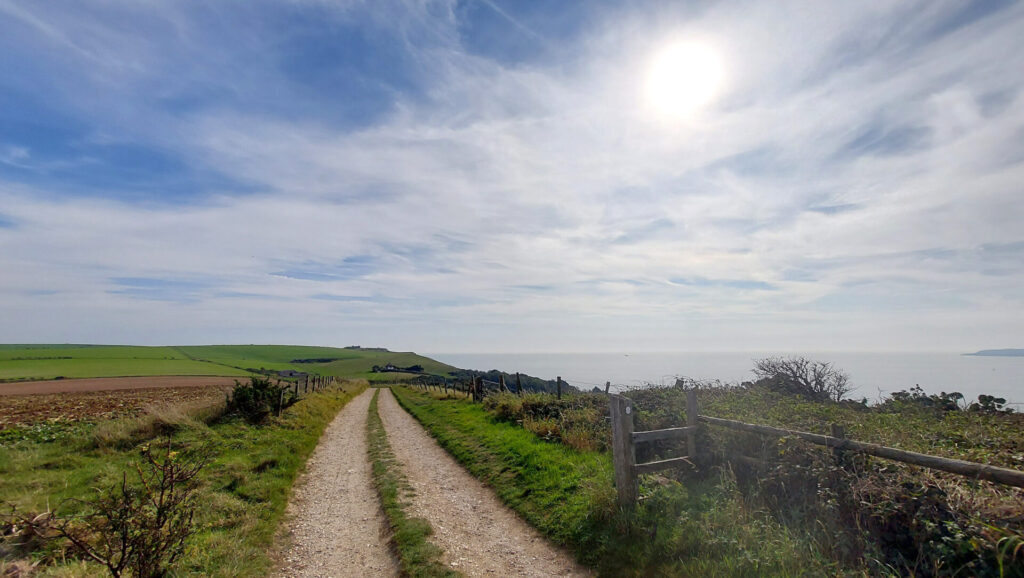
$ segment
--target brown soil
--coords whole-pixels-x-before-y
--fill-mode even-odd
[[[236,380],[243,380],[238,377],[198,376],[144,376],[135,377],[88,378],[6,383],[0,383],[0,396],[47,394],[70,392],[88,392],[155,388],[217,386],[233,385]]]
[[[470,576],[590,576],[589,572],[575,562],[570,554],[553,546],[538,532],[501,503],[494,492],[468,473],[430,437],[421,425],[399,406],[388,389],[383,389],[379,401],[379,412],[394,453],[415,492],[409,514],[427,519],[435,530],[432,540],[445,551],[445,563]]]
[[[138,415],[151,406],[176,404],[203,405],[224,400],[228,385],[205,387],[174,387],[135,389],[122,389],[110,391],[86,391],[74,393],[58,393],[27,395],[9,395],[0,397],[0,429],[21,425],[27,425],[47,421],[96,421]]]
[[[366,422],[368,407],[374,390],[367,390],[347,404],[327,428],[307,466],[306,472],[295,486],[295,493],[288,507],[285,533],[291,546],[283,556],[274,575],[286,577],[398,576],[398,566],[389,552],[385,537],[386,528],[372,481],[366,443]]]

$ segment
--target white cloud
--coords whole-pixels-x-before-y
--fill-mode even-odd
[[[436,350],[629,349],[726,349],[762,346],[895,349],[966,348],[982,335],[1009,341],[1019,337],[1021,262],[986,254],[982,245],[1021,243],[1024,103],[1019,75],[1024,56],[1018,41],[1024,23],[1019,6],[938,38],[934,30],[958,5],[908,2],[882,6],[755,3],[738,10],[722,4],[683,22],[660,14],[614,14],[576,43],[537,62],[510,65],[465,53],[458,48],[458,24],[448,5],[369,9],[378,27],[391,23],[432,78],[424,94],[398,95],[393,110],[368,126],[340,127],[309,114],[279,115],[279,100],[296,96],[279,72],[259,61],[240,71],[231,55],[273,49],[249,34],[243,47],[211,45],[182,11],[166,17],[183,48],[171,56],[144,48],[118,69],[132,83],[116,90],[93,86],[85,101],[125,102],[129,113],[120,137],[150,142],[256,189],[244,195],[214,194],[198,204],[167,205],[60,196],[38,187],[2,186],[0,211],[17,224],[0,230],[4,277],[4,340],[130,341],[260,341],[337,343],[365,339],[389,346]],[[689,122],[671,124],[642,108],[643,63],[660,41],[692,32],[719,46],[729,67],[726,96]],[[204,107],[170,116],[145,102],[157,90],[176,91],[169,72],[191,55],[216,53],[183,78],[219,89],[265,84],[272,106]],[[202,281],[197,303],[153,302],[118,293],[117,278]],[[294,265],[329,267],[355,255],[373,258],[374,269],[351,278],[317,282],[271,274]],[[317,295],[382,298],[377,301],[317,299]],[[880,151],[846,149],[859,138]],[[704,285],[673,284],[679,278],[707,280]],[[99,29],[89,38],[108,39],[109,30]],[[50,36],[76,38],[56,28]]]

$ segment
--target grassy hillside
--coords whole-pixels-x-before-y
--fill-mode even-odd
[[[456,368],[410,352],[393,352],[381,349],[355,349],[309,346],[269,345],[224,345],[220,346],[188,346],[175,348],[183,354],[195,359],[220,364],[229,367],[280,370],[291,369],[341,377],[392,381],[407,374],[376,374],[371,371],[374,365],[383,366],[389,363],[399,367],[421,365],[427,373],[444,375]],[[306,363],[293,363],[293,360],[331,360],[322,362]]]
[[[290,369],[340,377],[395,380],[407,374],[375,374],[371,372],[373,366],[391,364],[401,367],[421,365],[427,373],[444,375],[455,368],[413,353],[388,351],[379,349],[355,349],[324,347],[276,345],[223,345],[164,347],[66,345],[0,345],[0,380],[71,378],[164,375],[200,375],[245,376],[249,369],[283,370]],[[294,363],[293,360],[319,360],[312,363]]]
[[[53,345],[5,345],[0,350],[0,380],[31,379],[35,380],[52,379],[56,377],[79,378],[163,375],[212,375],[241,376],[248,375],[246,371],[190,359],[172,347]]]

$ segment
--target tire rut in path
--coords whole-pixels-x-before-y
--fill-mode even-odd
[[[287,526],[292,546],[283,556],[274,575],[284,577],[329,577],[398,576],[398,568],[385,539],[386,527],[372,480],[366,445],[366,417],[373,390],[369,389],[347,403],[326,429],[309,461],[287,510]]]
[[[492,491],[462,468],[426,431],[417,421],[398,405],[389,389],[383,389],[378,401],[378,409],[394,453],[415,492],[409,514],[429,520],[435,532],[430,539],[445,551],[444,562],[469,576],[590,576],[589,572],[575,562],[570,554],[552,545],[538,532],[505,506]]]

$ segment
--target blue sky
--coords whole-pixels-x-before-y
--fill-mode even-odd
[[[1024,345],[1024,3],[1012,2],[900,1],[882,3],[426,1],[79,2],[0,1],[0,342],[358,344],[430,352],[838,350],[962,351]],[[677,42],[700,42],[720,58],[722,79],[712,99],[680,118],[657,112],[644,92],[655,56]]]

